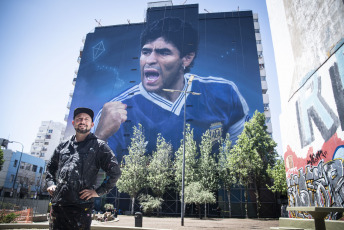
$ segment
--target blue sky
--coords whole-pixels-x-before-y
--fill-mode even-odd
[[[0,4],[0,26],[1,30],[0,41],[0,94],[1,102],[0,137],[23,143],[24,147],[24,152],[28,153],[38,131],[41,121],[49,120],[58,121],[64,123],[64,117],[67,112],[66,106],[69,98],[69,93],[73,88],[72,81],[74,76],[74,72],[78,67],[77,60],[82,43],[82,39],[98,25],[95,19],[99,21],[104,26],[127,23],[143,22],[148,2],[155,1],[139,0],[116,1],[112,0],[75,0],[71,1],[63,0],[56,1],[50,0],[2,0]],[[251,10],[258,14],[261,32],[265,64],[266,68],[274,135],[274,140],[280,144],[279,125],[280,101],[269,22],[265,0],[174,0],[173,5],[188,4],[199,4],[199,13],[206,13],[206,10],[213,13],[240,10]],[[21,146],[17,144],[10,144],[9,147],[14,150],[21,150]],[[282,154],[281,148],[278,148],[279,154]]]

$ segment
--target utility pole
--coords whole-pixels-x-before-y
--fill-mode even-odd
[[[184,114],[183,133],[183,153],[182,172],[182,188],[181,207],[181,226],[184,226],[184,219],[185,213],[184,205],[184,200],[185,180],[185,141],[186,121],[186,95],[189,94],[195,95],[199,95],[202,93],[191,92],[193,91],[187,91],[192,82],[194,78],[194,75],[191,75],[187,83],[188,84],[185,90],[164,89],[163,90],[163,91],[172,92],[180,92],[184,94]]]

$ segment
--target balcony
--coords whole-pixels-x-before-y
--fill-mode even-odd
[[[267,111],[264,111],[265,117],[271,117],[271,113],[268,109]]]
[[[268,94],[263,94],[263,102],[264,104],[268,104],[269,102],[269,98]]]
[[[262,93],[265,94],[266,94],[266,93],[268,89],[267,82],[265,81],[261,81],[262,89]]]
[[[257,44],[257,51],[263,51],[263,49],[262,44]]]
[[[267,128],[267,132],[270,133],[272,133],[272,123],[266,123]]]
[[[266,76],[266,72],[264,67],[263,69],[260,69],[260,76]]]
[[[258,22],[254,22],[254,29],[260,29],[260,26]]]

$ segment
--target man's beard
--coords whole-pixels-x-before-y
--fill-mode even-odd
[[[77,127],[75,129],[77,133],[82,134],[84,134],[90,132],[91,129],[86,129],[88,128],[84,129],[81,129]]]

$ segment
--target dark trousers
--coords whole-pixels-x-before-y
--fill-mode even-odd
[[[49,230],[90,230],[92,219],[92,214],[93,204],[84,204],[80,205],[73,205],[63,206],[53,205],[52,207],[51,218],[49,226]]]

